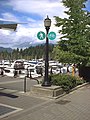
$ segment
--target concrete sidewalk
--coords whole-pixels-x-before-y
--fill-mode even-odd
[[[23,110],[18,113],[13,114],[8,116],[9,117],[3,118],[1,119],[6,120],[90,120],[90,85],[87,85],[66,95],[56,100],[46,100],[42,99],[42,100],[38,98],[32,97],[32,99],[34,99],[29,101],[29,105],[33,106],[31,107]],[[26,104],[27,101],[24,97],[24,103],[22,104]],[[28,99],[30,98],[31,100],[31,96],[26,96],[29,97]],[[34,101],[34,105],[33,103]],[[42,102],[39,102],[40,101]]]

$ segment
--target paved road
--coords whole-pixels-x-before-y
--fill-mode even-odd
[[[1,77],[0,75],[0,87],[3,88],[12,89],[13,90],[24,91],[24,78],[20,79],[22,78],[18,78],[8,77],[7,76]],[[36,80],[31,80],[33,79],[26,78],[26,91],[30,91],[30,89],[33,85],[38,84]]]
[[[52,100],[41,98],[36,97],[26,93],[25,94],[15,93],[12,94],[18,96],[15,98],[2,95],[0,99],[0,101],[3,105],[4,104],[20,108],[22,109],[21,111],[17,113],[17,112],[12,114],[7,117],[1,118],[4,120],[90,120],[90,85],[87,85],[66,95],[56,100]]]
[[[24,117],[23,117],[18,120],[90,120],[90,85],[86,87],[84,87],[70,94],[63,97],[56,101],[50,103],[39,110],[36,111],[32,113],[30,113]]]

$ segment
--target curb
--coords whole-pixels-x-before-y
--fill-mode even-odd
[[[84,83],[80,85],[79,85],[69,91],[71,92],[80,88],[85,86],[89,84],[89,82],[85,83]]]
[[[67,93],[68,92],[65,92],[56,98],[57,99],[58,99],[66,95],[68,95],[72,92],[78,89],[90,84],[89,82],[85,83],[84,83],[80,85],[79,85],[72,89]]]

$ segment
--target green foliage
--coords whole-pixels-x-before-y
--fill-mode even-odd
[[[84,57],[68,51],[65,51],[59,48],[59,46],[56,46],[58,47],[54,48],[52,53],[54,56],[55,54],[54,59],[56,59],[60,62],[65,63],[77,63],[78,64],[82,62],[84,63],[84,61],[87,61],[87,57]]]
[[[57,75],[53,75],[51,76],[52,84],[55,85],[60,86],[65,90],[63,91],[68,91],[73,88],[76,87],[76,86],[81,84],[84,83],[84,80],[81,79],[77,77],[69,75],[63,74],[55,74]]]
[[[57,46],[54,48],[54,52],[53,52],[55,57],[58,59],[59,59],[59,61],[63,62],[65,61],[66,63],[65,57],[70,64],[71,60],[73,63],[82,62],[84,64],[88,62],[90,58],[90,13],[84,9],[85,7],[85,2],[88,0],[62,0],[63,3],[66,8],[68,8],[67,12],[66,10],[65,12],[68,17],[67,18],[63,18],[63,19],[57,16],[55,16],[56,23],[55,25],[59,27],[62,27],[62,29],[58,32],[64,36],[60,37],[60,41],[59,41]],[[60,57],[61,56],[63,57]]]

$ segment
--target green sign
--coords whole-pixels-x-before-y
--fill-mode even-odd
[[[50,32],[48,35],[48,39],[53,40],[56,38],[56,33],[54,32]]]
[[[42,31],[41,31],[37,33],[37,37],[40,41],[41,40],[45,39],[45,33]]]

